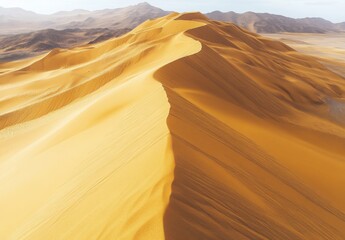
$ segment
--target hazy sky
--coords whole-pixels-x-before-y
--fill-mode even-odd
[[[345,0],[197,0],[170,0],[147,0],[146,2],[164,9],[166,10],[179,11],[194,11],[209,12],[214,10],[242,12],[249,11],[274,13],[294,17],[311,17],[316,16],[325,18],[335,22],[345,21]],[[41,13],[50,13],[62,10],[83,9],[92,10],[108,8],[116,8],[136,4],[145,0],[129,0],[125,1],[121,0],[57,0],[53,1],[49,0],[0,0],[0,6],[5,7],[19,7]]]

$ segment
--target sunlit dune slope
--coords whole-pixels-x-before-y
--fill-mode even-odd
[[[164,239],[163,214],[169,198],[174,164],[169,131],[166,122],[170,108],[166,94],[162,85],[151,77],[158,68],[183,56],[200,51],[200,43],[183,35],[184,30],[202,25],[196,22],[184,22],[166,19],[162,24],[158,21],[150,22],[126,36],[87,48],[80,48],[69,51],[65,50],[55,50],[48,54],[35,59],[1,65],[1,87],[0,192],[0,239]]]
[[[56,49],[46,55],[14,63],[0,64],[0,213],[0,239],[166,239],[171,240],[218,239],[345,239],[345,194],[342,188],[345,183],[345,123],[344,78],[330,71],[311,57],[300,54],[282,43],[250,33],[231,24],[211,21],[200,13],[170,14],[164,18],[148,21],[122,37],[95,45],[67,50]]]
[[[160,69],[154,76],[164,84],[172,108],[168,120],[169,128],[172,133],[176,167],[171,199],[165,218],[165,228],[168,239],[343,239],[345,235],[344,229],[345,219],[345,194],[341,189],[345,182],[344,171],[345,150],[344,125],[340,122],[344,117],[344,79],[331,72],[310,57],[303,56],[280,43],[271,41],[246,32],[234,26],[221,23],[214,23],[188,31],[186,35],[201,42],[203,49],[196,54],[179,60]],[[203,19],[203,16],[185,15],[184,18]]]

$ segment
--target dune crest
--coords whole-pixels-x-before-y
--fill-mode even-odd
[[[345,234],[345,194],[340,190],[344,184],[345,129],[337,113],[345,96],[344,78],[330,71],[312,57],[300,54],[283,43],[265,38],[230,24],[210,20],[200,13],[173,14],[162,18],[148,21],[122,37],[94,45],[67,50],[55,50],[45,55],[16,63],[0,64],[0,146],[0,211],[1,239],[130,239],[165,239],[169,240],[200,239],[342,239]],[[335,109],[329,103],[334,101],[340,102]]]

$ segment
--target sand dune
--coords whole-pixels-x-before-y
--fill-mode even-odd
[[[83,45],[96,43],[120,36],[130,31],[132,29],[121,29],[113,30],[101,28],[99,29],[72,29],[58,30],[48,29],[29,33],[4,36],[0,36],[0,62],[7,62],[35,56],[44,53],[55,48],[70,48]]]
[[[312,57],[301,54],[284,44],[246,31],[232,24],[211,21],[199,13],[174,14],[159,19],[147,21],[123,37],[92,45],[68,50],[56,49],[45,55],[17,62],[0,64],[0,225],[0,239],[166,239],[170,240],[219,239],[345,239],[345,195],[341,188],[345,183],[345,129],[341,117],[345,93],[344,78],[331,71]]]
[[[265,34],[265,36],[279,40],[287,44],[297,50],[301,52],[315,57],[321,63],[332,71],[344,77],[345,75],[345,44],[343,40],[345,36],[345,33],[312,34],[308,34],[304,33],[300,34],[292,33],[284,33],[282,34]]]

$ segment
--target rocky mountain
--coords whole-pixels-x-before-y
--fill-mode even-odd
[[[38,14],[18,8],[0,8],[0,34],[8,34],[28,32],[51,28],[59,30],[74,28],[80,28],[84,29],[95,28],[108,28],[112,29],[127,28],[133,28],[147,20],[167,15],[170,11],[164,11],[145,2],[139,4],[121,8],[90,11],[79,9],[71,11],[63,11],[48,15]],[[234,23],[251,31],[261,33],[294,32],[301,33],[323,33],[333,31],[345,31],[345,23],[340,23],[336,24],[321,18],[308,18],[296,19],[274,14],[249,12],[242,13],[214,11],[210,13],[206,14],[209,18],[216,20]]]
[[[141,3],[139,4],[122,8],[91,11],[82,10],[64,11],[49,15],[38,14],[18,8],[0,8],[0,35],[9,34],[14,34],[34,31],[46,29],[53,29],[60,30],[74,28],[90,29],[95,28],[105,28],[116,29],[133,28],[147,20],[167,15],[169,12],[163,10],[146,3]]]
[[[37,19],[41,17],[43,17],[43,15],[38,14],[31,11],[29,11],[19,8],[6,8],[0,7],[0,21],[3,22],[12,20],[16,21],[32,19]]]
[[[336,24],[336,27],[340,30],[345,31],[345,22],[340,23]]]
[[[254,32],[261,33],[272,33],[285,32],[308,33],[323,33],[333,31],[345,30],[345,23],[339,24],[335,24],[327,20],[320,18],[308,18],[296,19],[274,14],[264,13],[247,12],[241,14],[233,12],[227,12],[215,11],[207,14],[208,17],[215,20],[222,21],[230,22]]]

